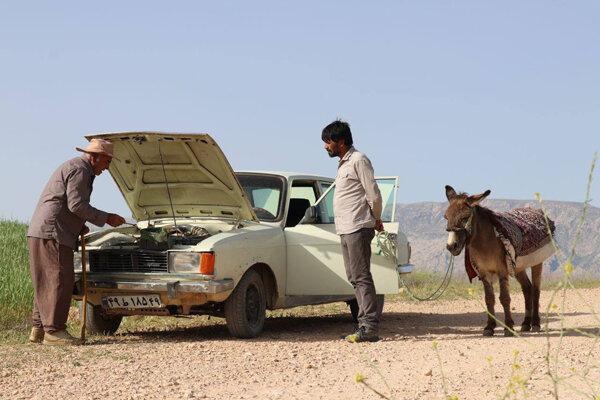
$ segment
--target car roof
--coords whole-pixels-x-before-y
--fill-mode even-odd
[[[235,171],[235,173],[246,174],[255,174],[276,175],[281,176],[287,179],[315,179],[315,180],[332,182],[336,179],[329,177],[325,177],[325,176],[302,173],[282,171],[269,171],[247,170],[241,171]]]

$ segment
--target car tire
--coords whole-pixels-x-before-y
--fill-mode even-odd
[[[225,316],[228,330],[232,336],[239,338],[250,338],[257,337],[263,331],[266,314],[266,294],[264,285],[261,275],[254,270],[250,270],[243,276],[225,303]]]
[[[353,323],[358,324],[358,319],[359,307],[356,298],[353,299],[346,302],[349,306],[353,322]],[[383,294],[379,294],[381,295],[376,295],[377,303],[377,311],[380,319],[382,314],[385,298]]]
[[[109,316],[104,313],[101,306],[95,306],[88,303],[86,313],[86,332],[90,334],[111,335],[116,332],[122,320],[122,316]],[[79,301],[79,311],[80,319],[83,314],[83,302]]]

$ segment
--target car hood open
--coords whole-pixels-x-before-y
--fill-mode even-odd
[[[124,197],[134,216],[138,221],[169,217],[224,217],[258,221],[256,216],[227,159],[215,141],[208,134],[178,134],[154,132],[125,132],[86,136],[86,139],[101,138],[114,142],[114,158],[110,166],[109,171]]]

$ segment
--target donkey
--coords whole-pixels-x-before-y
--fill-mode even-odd
[[[470,279],[477,275],[483,283],[488,314],[487,323],[483,331],[483,336],[493,336],[496,325],[494,308],[495,302],[493,282],[499,280],[500,294],[499,298],[504,310],[505,322],[504,336],[512,336],[514,323],[510,309],[509,276],[513,274],[521,286],[525,301],[525,317],[521,327],[521,332],[540,332],[539,300],[543,261],[552,255],[554,251],[543,214],[540,210],[530,208],[516,209],[506,213],[497,213],[478,204],[492,192],[488,189],[483,193],[469,196],[465,193],[458,193],[450,186],[445,186],[446,194],[449,204],[444,216],[447,221],[448,240],[446,248],[453,255],[457,257],[465,247],[465,264]],[[510,243],[511,233],[506,231],[506,226],[499,225],[499,220],[514,231],[518,231],[519,244]],[[509,213],[512,219],[516,212],[519,225],[504,219]],[[527,267],[532,269],[532,284],[526,272]],[[549,220],[551,235],[554,230],[554,223]],[[538,236],[531,239],[531,235]]]

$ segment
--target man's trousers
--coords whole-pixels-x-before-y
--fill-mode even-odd
[[[73,291],[74,281],[73,250],[69,247],[61,245],[53,239],[44,239],[28,237],[30,269],[34,291],[33,311],[32,316],[34,327],[43,328],[47,333],[65,329]]]

